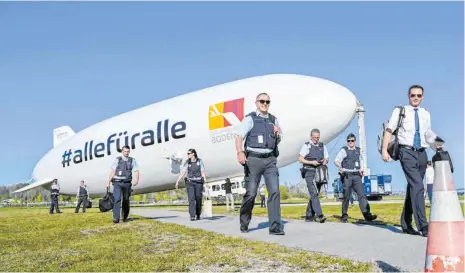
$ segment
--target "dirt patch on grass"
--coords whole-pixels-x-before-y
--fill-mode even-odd
[[[93,235],[104,232],[109,228],[96,228],[98,229],[93,229],[81,230],[80,232],[81,234],[90,236]]]
[[[158,234],[153,238],[152,238],[150,243],[146,244],[141,250],[143,253],[148,254],[146,253],[155,254],[159,254],[172,252],[177,246],[177,243],[182,240],[183,236],[176,234]]]

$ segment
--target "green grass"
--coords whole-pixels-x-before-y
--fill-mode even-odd
[[[100,213],[95,207],[86,213],[74,214],[72,209],[63,209],[64,213],[50,215],[47,208],[1,208],[0,213],[0,271],[65,271],[69,272],[108,271],[261,271],[355,271],[364,272],[378,270],[375,265],[368,263],[359,263],[344,259],[283,247],[278,245],[236,238],[174,224],[163,223],[141,217],[134,217],[133,221],[115,225],[111,223],[111,213]]]

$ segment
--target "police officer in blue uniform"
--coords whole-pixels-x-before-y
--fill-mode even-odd
[[[114,183],[113,184],[114,203],[113,212],[113,223],[119,223],[121,214],[124,223],[127,221],[130,209],[130,202],[129,198],[131,193],[132,186],[136,186],[139,181],[139,171],[137,163],[135,159],[129,156],[130,150],[129,146],[124,146],[122,149],[122,156],[117,157],[111,167],[111,171],[109,176],[109,180],[107,183],[107,188],[111,187],[110,186],[110,182]],[[133,177],[133,172],[135,172],[135,183],[132,185]],[[121,202],[122,204],[122,213],[120,214]]]
[[[299,162],[303,163],[302,171],[304,175],[309,193],[310,199],[307,207],[305,220],[308,222],[315,222],[317,217],[320,223],[324,223],[327,219],[323,214],[319,198],[319,194],[322,184],[316,185],[314,180],[317,166],[327,165],[329,157],[326,147],[323,143],[319,141],[320,137],[320,130],[315,128],[311,130],[311,141],[304,143],[299,154]]]
[[[334,163],[338,167],[343,187],[342,217],[341,222],[348,223],[348,214],[347,214],[351,193],[351,189],[355,191],[357,195],[360,209],[366,221],[374,221],[378,216],[371,214],[369,204],[364,193],[362,180],[363,174],[363,170],[361,166],[362,161],[361,157],[360,148],[355,146],[356,138],[354,134],[350,133],[347,138],[348,145],[343,147],[336,156]]]
[[[265,93],[261,93],[256,98],[256,104],[257,110],[248,114],[242,122],[241,129],[236,138],[236,149],[238,162],[246,167],[246,191],[240,211],[240,230],[243,232],[248,232],[248,228],[251,218],[258,187],[263,174],[266,185],[269,193],[268,206],[269,228],[269,233],[273,235],[284,235],[283,226],[281,220],[279,181],[279,175],[277,165],[277,145],[281,140],[282,132],[279,126],[278,119],[268,112],[270,104],[270,97]]]
[[[81,205],[82,203],[83,207],[82,212],[85,213],[86,211],[89,194],[88,188],[85,184],[83,180],[80,181],[80,186],[78,187],[76,195],[76,199],[78,200],[77,205],[75,209],[75,213],[78,213]]]
[[[202,198],[203,186],[206,181],[206,177],[204,165],[202,160],[198,158],[197,153],[195,149],[189,149],[187,153],[188,157],[183,166],[183,169],[178,178],[175,185],[176,189],[178,188],[178,185],[180,178],[181,180],[187,171],[187,177],[186,188],[188,196],[189,204],[189,212],[191,221],[200,220],[200,217],[202,209]]]
[[[404,233],[415,235],[421,235],[427,238],[428,232],[428,225],[425,206],[423,181],[426,171],[427,159],[428,161],[426,150],[429,146],[432,149],[437,149],[443,145],[435,142],[441,140],[431,129],[431,117],[429,112],[424,108],[420,106],[424,96],[424,90],[422,86],[418,85],[413,85],[408,89],[409,105],[404,106],[404,119],[400,128],[397,127],[399,118],[400,109],[396,108],[392,113],[383,139],[382,156],[383,160],[387,162],[390,161],[391,157],[387,150],[389,141],[394,131],[398,128],[399,157],[400,163],[405,175],[408,184],[407,187],[406,197],[402,213],[401,220],[402,229]],[[413,214],[418,232],[412,226],[412,214]]]
[[[48,213],[53,214],[54,212],[55,209],[56,211],[56,213],[62,213],[59,208],[58,203],[60,187],[57,181],[57,179],[54,179],[51,186],[51,203],[50,212]]]

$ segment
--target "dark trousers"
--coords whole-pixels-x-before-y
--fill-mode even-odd
[[[248,175],[248,182],[246,185],[246,193],[245,193],[240,211],[240,225],[244,228],[248,228],[250,222],[259,184],[262,176],[263,175],[265,179],[265,183],[269,194],[267,203],[269,222],[269,231],[281,231],[282,229],[281,216],[279,182],[279,173],[276,164],[277,162],[276,157],[272,156],[265,158],[261,158],[249,156],[246,163],[249,172]]]
[[[261,207],[265,207],[265,195],[260,195],[261,199]]]
[[[50,213],[54,213],[54,208],[58,214],[60,211],[58,204],[58,195],[51,195],[51,202]]]
[[[130,208],[130,202],[129,198],[132,185],[131,183],[115,182],[113,184],[114,191],[113,192],[114,196],[113,219],[114,220],[119,220],[120,218],[120,209],[122,205],[122,214],[123,220],[126,220],[129,214]]]
[[[202,198],[203,182],[199,182],[193,181],[188,180],[186,187],[187,192],[188,196],[189,206],[189,211],[190,217],[200,216],[202,208]]]
[[[314,181],[315,173],[315,169],[309,169],[305,174],[305,178],[310,197],[307,207],[306,212],[306,218],[308,218],[318,216],[322,216],[323,214],[319,198],[319,193],[321,189],[322,184],[315,185],[317,184]]]
[[[82,211],[85,212],[86,212],[87,200],[87,195],[85,196],[79,196],[78,202],[76,207],[75,212],[78,213],[80,208],[81,204],[83,204],[83,208]]]
[[[418,152],[420,151],[413,151],[403,147],[399,148],[399,154],[400,162],[408,183],[405,201],[401,217],[401,221],[402,229],[407,229],[408,227],[412,227],[412,213],[414,217],[417,229],[421,230],[428,225],[425,208],[424,189],[423,181],[426,171],[427,155],[426,151]]]
[[[348,217],[347,210],[348,212],[349,202],[351,198],[351,191],[353,190],[357,195],[359,206],[361,211],[363,215],[370,214],[370,207],[367,199],[364,193],[363,189],[362,178],[359,172],[355,173],[347,173],[347,175],[341,175],[341,180],[343,184],[343,196],[344,196],[342,204],[342,217]]]

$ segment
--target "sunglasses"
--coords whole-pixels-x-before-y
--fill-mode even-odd
[[[258,100],[258,102],[262,103],[260,104],[265,104],[265,103],[269,105],[270,104],[270,100]]]
[[[347,140],[347,142],[355,142],[355,140]]]
[[[412,98],[417,97],[417,98],[421,98],[424,96],[421,94],[410,94],[411,99]]]

